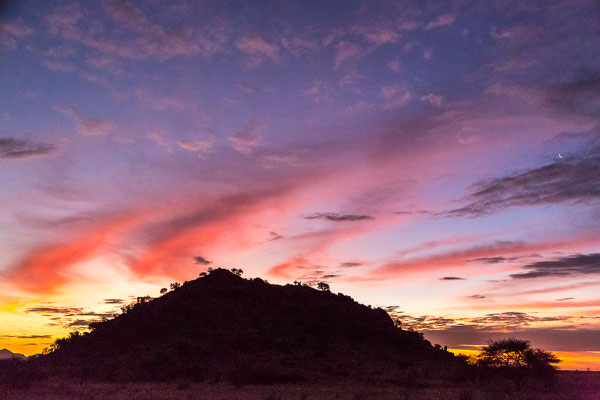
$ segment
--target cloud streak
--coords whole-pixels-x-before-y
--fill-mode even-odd
[[[527,279],[545,277],[562,277],[585,274],[596,274],[600,273],[600,253],[593,253],[591,254],[583,254],[573,255],[550,261],[541,261],[522,266],[522,268],[530,271],[511,275],[515,279]]]
[[[596,148],[588,157],[575,157],[554,162],[545,166],[525,171],[521,173],[479,182],[472,186],[475,191],[465,199],[469,202],[465,206],[443,213],[447,216],[476,217],[502,211],[509,208],[564,203],[587,203],[600,200],[600,181],[597,176],[600,169],[600,148]]]
[[[26,140],[8,137],[0,138],[0,159],[15,160],[43,156],[51,154],[56,151],[56,146],[52,144],[38,143]]]
[[[350,214],[330,213],[315,213],[317,214],[312,214],[304,217],[304,219],[320,219],[335,222],[351,222],[369,220],[373,220],[374,217],[367,215]]]

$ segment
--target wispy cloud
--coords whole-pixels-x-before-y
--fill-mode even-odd
[[[426,24],[424,28],[426,31],[441,27],[450,25],[454,23],[456,19],[455,15],[449,14],[444,14]]]
[[[223,46],[227,39],[228,28],[219,21],[201,26],[183,26],[176,30],[169,29],[159,21],[150,21],[142,8],[125,1],[110,1],[105,4],[106,14],[123,29],[109,31],[102,29],[89,29],[85,26],[88,19],[85,11],[81,6],[73,5],[59,7],[48,15],[49,32],[53,35],[60,35],[63,39],[90,47],[104,54],[110,54],[123,58],[143,60],[150,59],[166,60],[178,56],[209,56],[223,50]],[[127,40],[130,34],[134,35],[133,40]]]
[[[581,254],[573,255],[550,261],[541,261],[522,266],[522,268],[530,271],[511,275],[512,278],[519,279],[527,279],[552,276],[564,277],[568,276],[584,274],[596,274],[600,273],[600,253],[593,253],[591,254]]]
[[[12,137],[0,137],[0,159],[12,159],[12,160],[29,158],[48,155],[56,151],[56,146],[52,144],[38,143],[32,142],[28,140],[11,138]]]
[[[10,22],[6,21],[0,21],[0,40],[5,48],[10,49],[17,49],[19,44],[21,40],[34,34],[34,30],[23,22],[19,20]]]
[[[71,106],[69,107],[55,106],[54,110],[66,116],[77,123],[77,129],[80,134],[91,137],[96,136],[102,136],[110,133],[113,129],[113,124],[105,119],[99,118],[86,118],[78,108]]]
[[[258,35],[250,35],[252,36],[241,37],[236,43],[237,48],[248,56],[247,65],[250,67],[255,67],[261,64],[265,59],[269,59],[273,61],[279,61],[279,46],[275,43],[270,43]]]
[[[264,130],[266,126],[261,122],[256,120],[249,123],[246,128],[235,133],[228,138],[229,141],[236,151],[246,156],[250,155],[256,147],[260,145],[260,132]]]
[[[433,93],[428,94],[420,97],[420,101],[427,102],[432,105],[436,107],[441,107],[443,101],[443,97],[439,95],[437,95]]]
[[[344,41],[339,43],[336,47],[336,52],[334,60],[334,65],[336,69],[348,62],[359,59],[363,56],[363,52],[359,45],[349,42]]]
[[[213,147],[213,141],[209,139],[205,140],[196,141],[192,142],[180,139],[176,141],[179,147],[187,151],[198,153],[198,156],[201,157],[205,154],[211,151]]]
[[[385,107],[391,108],[403,106],[409,102],[411,98],[411,94],[404,84],[393,84],[395,85],[382,86],[380,93],[384,100]]]
[[[449,211],[445,215],[452,216],[458,216],[475,217],[501,211],[508,208],[520,206],[534,206],[547,204],[568,203],[580,203],[600,200],[600,180],[598,180],[598,172],[600,168],[600,148],[596,148],[587,156],[581,156],[557,161],[542,167],[532,169],[521,173],[479,182],[471,186],[475,191],[465,199],[469,202],[463,207]]]
[[[306,219],[321,219],[336,222],[357,221],[370,220],[374,219],[372,216],[366,215],[347,214],[333,213],[317,213],[313,214],[303,217]]]

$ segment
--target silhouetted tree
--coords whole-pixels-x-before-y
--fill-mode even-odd
[[[170,284],[170,290],[174,290],[178,289],[181,285],[179,282],[173,282],[171,283]]]
[[[238,276],[241,276],[243,274],[243,270],[241,269],[236,268],[232,268],[230,271],[234,274]]]
[[[489,340],[488,345],[483,347],[477,358],[477,362],[479,366],[499,371],[514,381],[518,391],[521,386],[522,379],[527,376],[531,376],[544,379],[550,384],[554,375],[555,368],[552,364],[561,362],[553,353],[538,349],[532,349],[529,341],[512,338],[497,340]]]
[[[330,291],[330,287],[328,283],[324,282],[318,282],[317,285],[317,289],[324,291]]]
[[[160,290],[160,294],[162,295],[168,292],[168,289],[166,288],[161,288]]]

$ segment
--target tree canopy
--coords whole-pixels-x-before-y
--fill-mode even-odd
[[[496,340],[488,340],[488,345],[483,347],[478,357],[479,364],[486,367],[501,368],[519,368],[542,369],[554,368],[553,364],[561,362],[553,353],[539,349],[532,349],[529,341],[512,338]]]

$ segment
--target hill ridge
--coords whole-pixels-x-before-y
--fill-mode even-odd
[[[162,381],[183,378],[201,381],[238,380],[245,383],[260,382],[284,382],[358,376],[371,377],[387,375],[400,376],[399,370],[417,366],[423,362],[452,362],[452,355],[435,348],[418,333],[399,329],[384,310],[363,305],[346,295],[296,284],[274,285],[259,278],[245,279],[225,269],[214,269],[206,276],[187,282],[157,298],[140,297],[135,305],[124,308],[122,314],[110,320],[91,324],[89,333],[73,333],[67,338],[57,340],[50,352],[42,357],[40,362],[50,363],[60,373],[80,376],[85,379],[128,381],[133,380]]]

